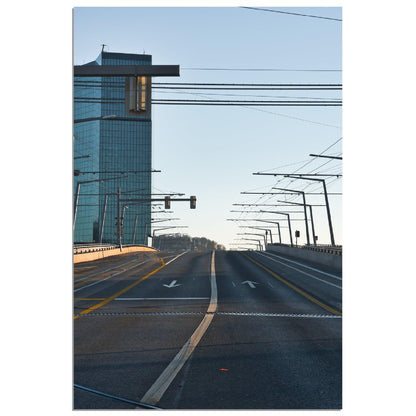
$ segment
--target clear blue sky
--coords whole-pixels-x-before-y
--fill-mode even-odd
[[[174,191],[197,196],[197,210],[190,210],[187,203],[172,204],[174,216],[182,219],[170,224],[189,226],[177,231],[200,237],[204,236],[231,248],[237,233],[254,231],[243,230],[226,218],[279,218],[283,227],[286,223],[282,215],[233,213],[229,210],[240,210],[232,203],[273,203],[274,199],[257,195],[240,195],[242,191],[270,192],[273,185],[307,191],[322,190],[319,184],[267,176],[254,176],[252,172],[305,173],[313,172],[342,173],[341,162],[332,161],[319,169],[328,159],[319,159],[302,169],[305,163],[312,160],[310,153],[318,154],[333,145],[325,154],[342,155],[342,107],[262,107],[170,106],[153,105],[153,167],[162,171],[153,175],[154,191]],[[178,78],[157,78],[153,82],[272,83],[342,83],[342,22],[232,7],[193,8],[189,7],[133,8],[78,8],[74,8],[74,64],[79,65],[95,60],[104,44],[109,52],[144,53],[153,55],[153,64],[179,64],[182,75]],[[225,92],[207,91],[205,98],[244,99],[248,97],[224,94],[248,94],[261,101],[265,96],[284,97],[342,98],[340,92],[306,91],[302,92],[280,91]],[[342,19],[342,8],[268,8],[275,10]],[[318,243],[330,243],[325,208],[315,207],[314,215]],[[330,200],[336,243],[342,244],[341,211],[341,196],[332,196]],[[154,91],[153,97],[197,99],[202,96],[174,92],[162,93]],[[329,192],[342,192],[340,180],[330,179],[328,187]],[[293,228],[301,231],[300,243],[305,242],[305,230],[302,221],[294,221]],[[312,204],[324,204],[324,198],[310,196],[306,202]],[[280,71],[237,71],[237,69],[274,69]],[[231,71],[196,70],[195,68],[235,69]],[[282,229],[284,242],[288,242],[287,231]],[[302,214],[292,214],[293,219],[302,219]]]

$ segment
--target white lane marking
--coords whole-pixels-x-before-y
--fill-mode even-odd
[[[134,301],[141,300],[145,301],[150,300],[206,300],[211,298],[205,297],[178,297],[170,298],[172,297],[167,297],[165,298],[116,298],[113,300],[118,301]]]
[[[81,290],[95,285],[99,283],[103,282],[120,274],[133,269],[137,267],[150,261],[150,259],[147,260],[131,267],[126,269],[124,269],[119,272],[113,274],[103,279],[96,281],[92,283],[78,288],[73,291],[76,292],[77,292]]]
[[[259,283],[252,281],[245,281],[240,284],[248,284],[250,288],[256,288],[256,286],[254,285],[258,284],[259,284]]]
[[[171,260],[165,263],[165,265],[167,265],[176,260],[176,259],[189,252],[190,251],[186,251],[178,255]]]
[[[127,262],[120,264],[116,265],[116,266],[105,269],[89,275],[79,279],[75,280],[74,279],[74,283],[78,283],[87,279],[104,273],[108,271],[113,270],[119,267],[121,267],[134,262],[138,260],[136,259],[134,259]]]
[[[323,271],[304,264],[299,262],[293,261],[295,260],[290,260],[284,257],[282,257],[273,253],[267,253],[267,254],[281,259],[288,262],[296,264],[303,267],[320,273],[336,279],[342,281],[342,278],[336,275],[329,273]],[[261,254],[265,255],[263,253],[257,252],[257,254]]]
[[[217,308],[217,290],[215,270],[215,251],[213,251],[211,261],[211,273],[210,277],[211,287],[211,300],[207,311],[203,319],[200,324],[191,336],[171,362],[142,398],[140,402],[153,405],[158,402],[192,353],[209,326],[214,316],[214,313]]]
[[[339,289],[342,289],[342,287],[335,284],[319,278],[298,268],[291,266],[287,264],[274,259],[264,255],[265,254],[260,253],[256,253],[262,255],[272,261],[283,264],[285,267],[289,267],[314,279],[322,282],[331,286],[335,287]]]
[[[172,288],[180,286],[182,284],[176,284],[177,280],[173,280],[169,285],[165,284],[162,285],[168,288]]]

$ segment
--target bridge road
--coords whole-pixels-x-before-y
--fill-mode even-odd
[[[142,401],[167,409],[341,409],[341,278],[327,271],[323,274],[312,268],[264,253],[216,252],[214,274],[212,274],[210,253],[186,253],[119,297],[74,321],[74,383],[135,401]],[[154,394],[167,379],[166,372],[177,359],[189,338],[207,317],[206,310],[213,307],[212,290],[217,291],[216,306],[210,313],[211,319],[199,333],[195,349],[179,366],[160,397],[154,398]],[[134,406],[74,389],[74,408],[134,408]],[[105,286],[93,296],[107,296]],[[211,286],[214,279],[216,287]]]
[[[211,253],[182,253],[178,256],[163,253],[163,261],[153,257],[150,261],[135,268],[135,263],[124,264],[132,259],[132,255],[126,256],[123,266],[109,272],[114,276],[108,279],[108,272],[93,277],[94,281],[86,280],[82,290],[75,283],[74,306],[74,384],[83,387],[136,401],[142,396],[163,371],[200,323],[209,303],[210,289],[209,280]],[[114,409],[132,408],[136,406],[99,396],[75,387],[74,392],[74,409],[95,409],[99,408]],[[127,287],[132,287],[127,291],[120,293]],[[140,257],[137,264],[143,262]]]

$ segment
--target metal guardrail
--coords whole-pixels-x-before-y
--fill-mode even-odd
[[[297,248],[301,249],[306,250],[330,254],[342,256],[342,246],[322,245],[318,245],[314,246],[310,245],[304,245],[302,246],[293,246],[293,248]],[[270,245],[274,246],[278,246],[291,247],[291,246],[287,244],[283,244],[275,243]]]
[[[91,243],[87,244],[74,244],[73,247],[73,254],[78,254],[89,253],[93,252],[110,250],[119,248],[119,246],[115,244],[101,243],[103,244],[97,243]],[[122,247],[147,247],[146,245],[140,244],[124,244],[126,245],[122,245]]]
[[[333,246],[330,245],[326,246],[302,246],[301,248],[306,250],[330,254],[342,256],[342,246]]]
[[[93,252],[109,250],[117,248],[119,246],[112,244],[98,244],[92,243],[90,244],[74,244],[73,249],[73,254],[79,254]]]

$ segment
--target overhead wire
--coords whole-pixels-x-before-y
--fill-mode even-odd
[[[263,8],[249,7],[240,6],[240,8],[255,10],[260,11],[270,12],[297,16],[313,18],[329,20],[334,21],[338,21],[342,22],[342,19],[335,18],[323,16],[314,15],[306,14],[276,10]]]

